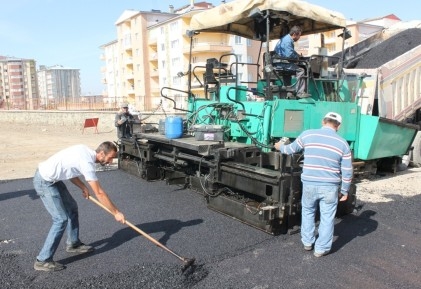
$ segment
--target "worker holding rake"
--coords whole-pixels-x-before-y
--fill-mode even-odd
[[[94,248],[81,242],[79,238],[79,230],[78,207],[76,202],[69,192],[63,181],[69,180],[83,191],[82,193],[85,198],[89,198],[89,188],[80,178],[82,175],[100,203],[110,211],[118,222],[125,223],[125,217],[116,207],[102,188],[96,175],[96,163],[103,165],[110,164],[117,154],[117,148],[115,144],[107,141],[100,144],[96,150],[93,150],[84,145],[75,145],[58,152],[45,161],[40,163],[33,179],[34,188],[41,199],[45,207],[52,217],[53,222],[44,244],[34,264],[34,269],[44,271],[58,271],[66,268],[61,264],[52,260],[54,254],[58,247],[65,230],[67,229],[66,251],[70,253],[85,253],[92,252]]]

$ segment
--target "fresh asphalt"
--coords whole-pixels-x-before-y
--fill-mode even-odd
[[[335,227],[335,240],[331,254],[321,258],[315,258],[312,253],[303,250],[299,234],[273,236],[206,208],[204,197],[193,191],[166,185],[163,181],[147,182],[119,170],[98,173],[101,183],[128,220],[178,254],[183,257],[196,259],[195,265],[182,273],[182,261],[152,243],[132,229],[115,221],[111,215],[93,203],[83,198],[79,190],[69,182],[68,187],[78,202],[82,241],[95,247],[95,253],[74,255],[65,252],[65,235],[54,259],[66,265],[67,269],[57,272],[42,272],[33,270],[33,262],[42,245],[51,224],[51,219],[34,191],[31,178],[0,182],[0,288],[244,288],[421,288],[421,244],[420,239],[421,227],[420,196],[405,198],[391,194],[392,202],[384,203],[358,203],[359,211],[338,220]]]

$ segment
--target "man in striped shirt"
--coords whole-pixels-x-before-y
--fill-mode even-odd
[[[302,197],[302,208],[301,239],[305,250],[310,251],[314,248],[314,256],[319,257],[326,255],[331,249],[333,238],[334,222],[338,201],[346,201],[348,196],[353,174],[352,159],[350,148],[346,140],[345,140],[337,134],[343,119],[338,113],[332,112],[328,112],[325,116],[322,122],[323,126],[319,129],[308,130],[301,133],[293,143],[289,144],[283,139],[275,144],[275,148],[284,154],[292,154],[304,151],[304,163],[301,178],[303,184]],[[317,240],[315,232],[315,217],[318,205],[320,209],[320,221]]]

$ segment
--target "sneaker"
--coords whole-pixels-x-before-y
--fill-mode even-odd
[[[311,96],[311,94],[305,93],[297,93],[296,97],[297,96],[299,98],[307,98]]]
[[[314,252],[314,256],[317,257],[321,257],[326,255],[329,254],[329,251],[324,251],[326,252],[319,252],[321,253],[317,252]]]
[[[54,271],[59,271],[65,269],[65,266],[57,262],[53,261],[40,261],[36,260],[34,264],[34,269],[40,271],[45,271],[49,272]]]
[[[66,251],[70,253],[84,253],[93,252],[94,250],[94,248],[92,246],[86,245],[82,243],[78,244],[80,245],[69,245],[66,247]]]
[[[304,245],[303,249],[304,247],[304,250],[309,251],[311,251],[313,249],[312,245]]]

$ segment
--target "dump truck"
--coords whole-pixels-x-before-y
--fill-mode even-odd
[[[346,75],[342,69],[326,67],[335,60],[326,55],[316,55],[298,60],[300,65],[305,66],[308,97],[300,97],[295,94],[296,75],[279,67],[278,62],[293,60],[279,58],[269,48],[269,42],[286,34],[292,26],[299,25],[304,35],[339,29],[346,33],[346,21],[343,14],[302,1],[288,0],[281,1],[237,0],[197,13],[191,18],[190,27],[185,36],[190,37],[190,52],[195,53],[194,45],[202,35],[217,33],[223,35],[234,35],[260,41],[261,51],[255,58],[258,69],[253,81],[242,82],[238,74],[240,66],[250,64],[239,61],[235,54],[210,51],[205,65],[201,66],[190,61],[187,74],[189,85],[186,91],[169,87],[161,87],[161,97],[174,103],[174,110],[182,113],[183,117],[176,115],[167,117],[162,129],[155,133],[136,132],[132,138],[121,139],[119,145],[119,168],[148,181],[164,180],[171,185],[177,185],[195,190],[205,198],[209,208],[268,233],[275,234],[297,232],[300,225],[302,185],[301,180],[303,154],[285,155],[274,149],[274,144],[284,137],[294,140],[304,130],[320,127],[322,118],[331,110],[341,114],[344,120],[339,133],[350,144],[356,173],[369,165],[377,168],[379,164],[392,167],[409,149],[417,131],[417,126],[379,116],[363,113],[359,94],[355,93],[363,84],[364,77],[360,75]],[[356,203],[356,185],[352,184],[347,202],[339,202],[338,214],[352,213]],[[173,99],[174,93],[186,95],[187,109]],[[200,80],[200,89],[193,87],[194,80]]]
[[[421,21],[416,21],[398,23],[381,31],[361,42],[345,50],[344,56],[344,72],[349,75],[363,75],[364,79],[359,92],[359,104],[361,108],[361,113],[368,115],[379,116],[384,118],[421,126]],[[418,132],[413,142],[407,159],[415,166],[421,166],[421,132]],[[358,85],[356,80],[354,86]]]

